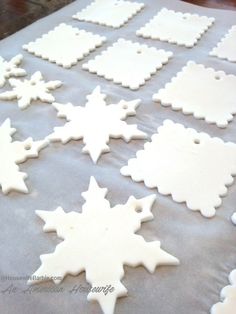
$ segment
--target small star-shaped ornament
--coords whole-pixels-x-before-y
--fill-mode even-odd
[[[11,77],[25,76],[26,75],[26,71],[23,69],[18,67],[18,66],[21,62],[23,58],[23,56],[19,54],[14,57],[9,61],[4,60],[0,55],[0,87],[3,87],[5,84],[7,79]]]
[[[9,79],[9,82],[13,89],[12,91],[7,91],[0,94],[0,100],[8,100],[17,99],[19,108],[24,109],[30,106],[32,100],[40,100],[43,102],[51,103],[56,100],[50,92],[50,91],[55,89],[61,86],[62,82],[58,80],[54,81],[44,82],[41,72],[37,71],[31,76],[30,80],[23,80],[23,81],[15,79]]]

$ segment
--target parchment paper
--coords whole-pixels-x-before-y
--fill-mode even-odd
[[[151,100],[152,95],[165,85],[190,59],[229,73],[236,74],[236,64],[210,57],[208,53],[232,25],[236,23],[236,12],[207,9],[172,0],[143,0],[147,6],[125,26],[116,30],[111,28],[73,20],[71,16],[87,5],[88,1],[80,0],[37,22],[0,42],[0,54],[7,59],[19,53],[24,55],[24,66],[30,75],[37,70],[41,71],[47,80],[59,79],[63,81],[63,87],[54,92],[57,101],[62,103],[71,102],[75,105],[84,105],[86,96],[99,84],[103,92],[108,94],[108,103],[114,103],[123,98],[129,100],[141,97],[142,103],[137,111],[137,116],[127,119],[131,123],[136,123],[151,136],[164,119],[169,118],[200,131],[206,131],[212,136],[218,136],[227,141],[236,141],[236,119],[224,131],[203,121],[162,107]],[[157,194],[157,200],[153,208],[155,219],[142,225],[141,233],[148,241],[160,239],[163,248],[180,259],[181,263],[178,267],[167,266],[158,268],[152,276],[143,267],[133,268],[126,267],[123,282],[129,292],[129,296],[118,300],[115,313],[144,314],[208,314],[211,306],[218,301],[221,288],[228,284],[228,275],[236,266],[236,229],[229,220],[236,207],[236,184],[233,184],[214,219],[206,219],[198,213],[192,212],[183,204],[176,204],[171,198]],[[144,140],[134,140],[127,144],[122,140],[110,140],[111,153],[102,156],[97,165],[93,164],[89,156],[81,153],[83,145],[81,141],[72,141],[65,145],[59,143],[51,145],[42,151],[38,159],[28,161],[21,165],[21,169],[29,174],[27,184],[31,194],[10,193],[7,197],[0,193],[0,276],[30,276],[40,265],[39,255],[52,252],[59,241],[54,233],[43,233],[43,222],[35,214],[35,210],[53,210],[60,205],[67,211],[80,211],[83,203],[81,193],[87,190],[90,176],[94,174],[100,186],[109,188],[108,198],[112,205],[124,203],[131,194],[138,198],[156,192],[121,175],[119,169],[126,164],[128,159],[135,156],[136,151],[143,148]],[[173,59],[147,83],[137,91],[131,91],[83,70],[80,66],[117,40],[122,37],[175,52]],[[76,277],[68,276],[58,288],[51,282],[38,285],[44,291],[31,293],[24,280],[0,280],[0,313],[7,314],[47,314],[102,313],[98,304],[87,302],[85,291],[87,286],[84,274]],[[108,37],[106,43],[70,69],[64,69],[25,52],[21,47],[52,29],[62,22]],[[215,24],[202,38],[194,48],[189,49],[166,43],[136,37],[135,32],[164,6],[170,9],[216,17]],[[23,140],[30,135],[35,139],[41,139],[51,133],[54,126],[64,125],[65,120],[56,117],[56,110],[49,104],[35,103],[24,111],[19,110],[15,101],[0,101],[0,124],[8,117],[12,119],[12,124],[18,131],[13,139]],[[82,285],[75,293],[68,292],[77,286]],[[45,288],[55,290],[47,293]],[[64,292],[58,292],[59,287],[63,288]],[[10,89],[7,84],[2,90]]]

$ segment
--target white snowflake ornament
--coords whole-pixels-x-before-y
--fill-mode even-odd
[[[7,91],[0,94],[0,100],[8,100],[17,99],[19,108],[24,109],[31,105],[32,100],[40,100],[43,102],[51,103],[56,100],[50,92],[50,91],[55,89],[61,86],[62,82],[58,80],[54,81],[44,82],[41,72],[37,71],[32,75],[30,80],[23,80],[23,81],[15,79],[9,79],[9,82],[13,89],[12,91]]]
[[[76,275],[84,271],[86,272],[86,280],[90,283],[92,287],[87,299],[99,302],[104,314],[113,314],[117,298],[127,295],[127,290],[121,282],[124,275],[123,265],[135,267],[142,264],[149,272],[153,273],[157,265],[176,265],[180,262],[174,257],[162,250],[159,241],[146,242],[142,236],[135,234],[141,227],[141,223],[152,219],[151,207],[155,199],[155,194],[138,200],[132,196],[128,200],[126,204],[122,205],[117,205],[111,208],[109,201],[105,197],[108,189],[100,188],[95,179],[91,177],[88,191],[82,194],[86,202],[82,208],[82,213],[74,212],[65,213],[61,207],[52,212],[44,211],[36,211],[37,215],[45,221],[44,232],[56,231],[58,236],[65,241],[58,244],[54,253],[39,256],[42,263],[38,270],[33,275],[30,284],[45,280],[53,279],[56,284],[59,284],[67,274]],[[112,288],[106,296],[103,292],[97,293],[97,288],[101,289],[111,285]]]
[[[3,87],[7,79],[11,77],[15,77],[24,76],[26,75],[26,71],[23,69],[18,67],[20,64],[23,58],[24,57],[20,54],[18,54],[9,61],[4,60],[0,55],[0,87]]]
[[[236,310],[236,269],[232,271],[229,276],[229,280],[231,285],[229,285],[223,288],[221,292],[221,298],[223,301],[216,304],[211,308],[211,314],[235,314]]]
[[[0,127],[0,183],[3,193],[6,194],[10,191],[13,190],[26,193],[28,192],[28,188],[25,184],[24,180],[27,176],[27,174],[19,171],[18,164],[23,162],[30,158],[38,157],[38,152],[48,144],[48,140],[43,140],[34,142],[31,138],[26,139],[23,143],[18,141],[12,142],[12,135],[17,131],[13,128],[11,128],[11,124],[10,119],[7,119]]]
[[[100,24],[117,28],[121,27],[123,25],[136,14],[144,7],[144,3],[133,2],[121,0],[96,0],[90,4],[85,8],[72,17],[81,21],[86,21]]]
[[[139,182],[143,181],[148,188],[157,188],[159,193],[172,196],[173,200],[179,203],[185,202],[188,208],[195,211],[200,211],[203,216],[207,217],[211,217],[215,215],[216,210],[222,203],[221,197],[227,195],[227,187],[233,183],[236,172],[236,144],[229,142],[225,143],[219,138],[213,138],[205,133],[199,133],[195,130],[190,128],[186,128],[181,124],[175,123],[170,120],[165,120],[163,126],[158,128],[158,133],[153,135],[151,142],[145,143],[144,150],[137,151],[136,158],[129,159],[128,164],[121,169],[121,173],[126,176],[131,176],[135,182]]]
[[[113,138],[122,138],[127,142],[134,138],[145,138],[146,134],[138,129],[136,125],[129,125],[123,121],[127,116],[135,115],[136,109],[140,102],[140,100],[126,101],[122,100],[117,104],[112,104],[107,106],[105,99],[106,95],[101,93],[99,85],[97,86],[91,94],[87,96],[87,102],[84,107],[74,106],[70,103],[65,105],[54,103],[52,104],[58,111],[58,117],[65,117],[68,122],[63,126],[54,128],[54,133],[53,133],[47,137],[51,140],[56,141],[60,140],[63,144],[68,142],[70,139],[77,140],[83,138],[85,145],[82,152],[89,153],[94,163],[96,163],[102,153],[109,151],[108,142],[110,137]]]

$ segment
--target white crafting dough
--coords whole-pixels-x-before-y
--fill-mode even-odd
[[[107,49],[93,59],[82,65],[83,69],[89,70],[91,73],[95,73],[99,76],[103,76],[108,80],[112,80],[116,83],[134,90],[138,89],[142,85],[144,85],[146,80],[150,79],[152,75],[156,73],[158,69],[162,68],[163,64],[167,63],[169,59],[173,54],[163,50],[158,50],[154,47],[150,47],[136,43],[120,38],[119,40]]]
[[[220,206],[222,202],[221,196],[227,195],[227,186],[233,184],[233,179],[232,175],[236,175],[236,144],[230,142],[226,143],[219,138],[211,138],[207,133],[199,133],[193,129],[186,128],[181,124],[177,124],[170,120],[165,120],[164,125],[158,128],[158,134],[153,134],[151,143],[146,143],[143,150],[137,152],[137,157],[129,160],[128,165],[121,169],[121,173],[126,176],[131,176],[133,180],[137,182],[144,181],[145,185],[150,188],[156,187],[161,194],[166,195],[172,195],[173,200],[177,202],[186,202],[188,208],[192,210],[199,210],[204,217],[211,217],[215,215],[215,208]]]
[[[236,312],[236,269],[232,271],[229,277],[229,282],[230,280],[231,285],[227,286],[221,290],[221,299],[225,301],[221,302],[220,302],[214,305],[211,309],[211,314],[235,314]]]
[[[7,91],[0,94],[0,100],[7,100],[18,99],[18,104],[19,108],[24,109],[31,105],[32,100],[40,100],[44,102],[52,103],[56,99],[51,95],[50,90],[54,90],[62,85],[62,81],[54,81],[44,82],[41,72],[37,71],[32,75],[30,80],[26,80],[21,81],[16,79],[9,79],[9,82],[13,89],[12,91]]]
[[[134,267],[142,265],[153,274],[157,265],[176,265],[179,263],[178,259],[160,249],[160,241],[146,242],[142,236],[134,233],[141,228],[141,223],[152,219],[151,207],[155,199],[155,194],[141,199],[137,199],[132,196],[128,199],[127,203],[123,205],[117,205],[111,208],[109,201],[105,197],[108,190],[99,187],[95,179],[91,177],[88,191],[81,194],[86,201],[82,208],[82,213],[76,212],[65,213],[61,207],[52,212],[44,211],[36,211],[37,215],[45,221],[44,232],[56,231],[58,236],[65,240],[56,246],[54,253],[39,256],[42,263],[29,282],[30,284],[52,279],[56,284],[60,283],[67,274],[76,275],[84,271],[86,272],[86,280],[91,284],[92,289],[109,286],[115,288],[106,295],[103,292],[97,293],[92,290],[88,295],[87,299],[99,302],[104,314],[113,314],[117,298],[127,295],[127,290],[124,286],[121,281],[124,275],[123,265],[128,265]]]
[[[0,87],[3,87],[5,83],[7,78],[14,77],[24,76],[26,75],[26,71],[23,69],[18,67],[20,64],[23,58],[24,57],[20,54],[18,54],[9,61],[5,61],[0,55]]]
[[[236,211],[232,216],[232,221],[236,226]]]
[[[107,106],[105,99],[106,95],[101,93],[99,85],[97,86],[91,94],[87,96],[87,102],[84,107],[74,106],[70,103],[66,105],[55,103],[53,105],[58,111],[58,116],[66,118],[68,122],[62,127],[58,127],[54,128],[54,133],[47,137],[51,140],[60,140],[64,143],[67,143],[70,139],[77,140],[83,138],[85,145],[83,152],[89,153],[94,163],[96,163],[100,156],[104,152],[108,152],[109,148],[107,144],[110,138],[123,138],[127,143],[133,138],[146,138],[146,134],[138,129],[136,125],[129,125],[123,121],[128,116],[136,114],[136,108],[139,104],[141,100],[126,101],[122,100],[117,104],[112,104]]]
[[[69,68],[87,55],[97,47],[102,45],[106,38],[71,26],[66,24],[62,23],[34,42],[30,42],[22,47],[29,52],[34,54],[39,57],[55,63],[66,68]]]
[[[190,48],[194,46],[201,37],[213,23],[215,19],[204,16],[199,16],[198,14],[194,14],[177,12],[163,8],[158,14],[151,19],[145,26],[139,29],[136,33],[139,36],[146,38],[158,39],[162,41],[166,41],[174,44],[183,45]]]
[[[26,193],[28,192],[28,188],[25,184],[24,180],[27,176],[27,174],[19,171],[19,167],[16,165],[23,162],[30,158],[38,157],[38,152],[43,148],[49,144],[47,140],[33,142],[32,138],[28,138],[23,142],[16,141],[12,143],[12,135],[17,131],[13,128],[11,128],[11,123],[9,118],[0,126],[0,185],[4,194],[6,194],[10,191],[13,190]]]
[[[175,110],[182,110],[184,114],[193,114],[195,118],[204,118],[209,123],[216,123],[218,127],[226,127],[233,118],[233,116],[236,112],[236,95],[235,91],[236,81],[236,76],[232,75],[227,75],[222,71],[215,71],[214,69],[205,67],[201,64],[197,64],[190,60],[184,68],[183,68],[181,72],[177,73],[176,77],[172,78],[171,82],[166,84],[165,88],[159,90],[158,93],[153,95],[153,100],[158,101],[164,106],[171,106]]]
[[[72,17],[81,21],[85,21],[113,27],[118,28],[122,26],[130,19],[136,14],[144,7],[143,3],[134,2],[119,0],[96,0],[90,4],[84,9]]]
[[[228,32],[225,36],[225,37],[221,39],[221,40],[217,45],[210,53],[211,56],[215,56],[221,59],[226,59],[231,62],[236,62],[236,43],[235,45],[236,39],[236,25],[234,25]]]

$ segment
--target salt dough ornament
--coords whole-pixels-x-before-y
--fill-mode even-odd
[[[102,45],[106,38],[102,36],[96,35],[90,32],[76,28],[66,24],[62,23],[46,34],[45,34],[34,42],[31,42],[23,46],[24,49],[33,54],[44,59],[57,64],[66,68],[69,68],[76,64],[80,60],[82,59],[97,47]]]
[[[18,54],[9,61],[4,60],[0,55],[0,87],[3,87],[5,84],[7,79],[11,77],[15,77],[24,76],[26,75],[26,71],[23,69],[18,67],[20,64],[23,58],[24,57],[20,54]]]
[[[81,194],[86,201],[82,208],[82,213],[74,212],[65,213],[60,206],[54,212],[42,211],[36,211],[38,216],[45,221],[44,232],[56,231],[58,236],[64,240],[64,241],[57,245],[56,249],[53,253],[40,256],[42,264],[32,277],[28,284],[35,283],[53,278],[54,283],[59,284],[68,273],[75,276],[84,271],[86,272],[86,279],[92,287],[87,299],[90,301],[97,301],[105,314],[113,314],[117,298],[127,295],[127,290],[121,282],[124,275],[123,265],[135,267],[142,264],[149,272],[154,273],[156,266],[163,265],[177,265],[179,260],[161,249],[159,241],[146,242],[142,236],[135,234],[141,227],[141,223],[151,220],[153,217],[151,210],[152,205],[155,200],[155,194],[141,199],[136,199],[132,195],[124,205],[117,205],[111,208],[109,201],[105,197],[107,193],[107,189],[99,187],[95,179],[91,177],[88,191]],[[106,296],[101,290],[100,293],[96,292],[98,287],[102,288],[108,286],[113,287]]]
[[[151,19],[146,25],[138,30],[136,34],[145,38],[157,39],[162,41],[166,41],[170,43],[188,47],[189,48],[193,47],[201,37],[208,29],[213,23],[215,19],[204,16],[199,16],[198,14],[194,14],[177,12],[163,8],[158,14]]]
[[[235,45],[236,39],[236,25],[234,25],[228,32],[225,36],[225,37],[221,39],[221,40],[217,45],[210,53],[211,56],[215,56],[221,59],[225,59],[231,62],[236,62],[236,43]]]
[[[157,93],[153,95],[153,100],[160,102],[164,106],[171,106],[173,110],[182,110],[184,114],[193,114],[195,118],[199,119],[204,118],[209,123],[215,123],[219,127],[226,127],[233,118],[233,116],[236,112],[236,96],[235,92],[236,80],[236,76],[226,74],[222,71],[215,71],[214,69],[205,67],[201,64],[197,64],[190,60],[184,68],[183,68],[181,72],[177,73],[176,77],[172,78],[171,82],[166,84],[165,88],[161,89]]]
[[[43,140],[34,142],[31,138],[26,139],[23,143],[18,141],[12,142],[12,136],[17,130],[11,127],[10,119],[7,119],[0,127],[0,185],[4,194],[6,194],[12,190],[27,193],[28,189],[24,181],[27,177],[27,174],[19,171],[19,168],[17,164],[22,163],[30,158],[38,157],[38,153],[40,150],[48,145],[48,140]]]
[[[98,85],[91,94],[87,96],[87,102],[84,107],[74,106],[70,103],[66,105],[55,103],[53,105],[58,111],[58,117],[65,117],[68,122],[62,127],[58,127],[54,128],[54,133],[48,136],[48,139],[53,140],[61,140],[63,144],[68,142],[70,139],[77,140],[83,138],[85,145],[82,152],[89,153],[94,163],[96,163],[102,153],[107,152],[110,150],[107,144],[110,137],[114,138],[118,138],[122,137],[127,143],[133,138],[141,139],[142,138],[146,138],[146,134],[138,129],[136,125],[129,125],[123,121],[127,116],[134,115],[136,114],[136,109],[140,102],[140,100],[126,101],[122,100],[117,104],[112,104],[107,106],[105,99],[106,95],[101,93],[100,87]]]
[[[13,89],[12,91],[7,91],[0,94],[0,100],[10,100],[17,99],[19,108],[24,109],[31,105],[32,100],[40,100],[44,102],[52,103],[56,99],[51,95],[50,91],[55,89],[61,86],[62,82],[58,80],[54,81],[44,82],[41,72],[37,71],[32,75],[30,80],[26,80],[21,81],[16,79],[9,79],[9,82]]]
[[[177,124],[170,120],[165,120],[163,126],[158,128],[158,134],[153,134],[151,142],[145,144],[143,150],[137,152],[137,157],[129,160],[128,165],[121,169],[121,173],[126,176],[131,176],[133,180],[137,182],[144,181],[145,185],[150,188],[157,187],[160,194],[167,195],[171,195],[174,201],[179,202],[186,202],[188,208],[195,211],[199,210],[204,217],[211,217],[215,215],[215,208],[220,206],[222,202],[221,196],[227,195],[227,187],[233,183],[233,179],[232,175],[236,175],[236,144],[229,142],[225,143],[219,138],[211,138],[207,133],[199,133],[193,129],[186,128],[181,124]]]
[[[93,2],[84,9],[72,17],[81,21],[85,21],[113,27],[118,28],[124,25],[130,19],[135,15],[144,7],[143,3],[134,2],[119,0],[96,0]]]
[[[229,277],[229,280],[231,285],[224,287],[221,292],[221,298],[225,301],[215,304],[211,309],[211,314],[235,314],[236,308],[236,269],[232,271]]]
[[[232,218],[231,218],[233,223],[236,225],[236,211],[232,216]]]
[[[82,65],[82,68],[98,75],[104,77],[108,80],[113,80],[115,84],[120,84],[125,87],[128,87],[132,90],[137,90],[142,85],[144,85],[146,80],[150,79],[152,75],[156,73],[158,69],[161,69],[163,65],[167,63],[169,59],[173,54],[163,50],[158,50],[154,47],[150,47],[136,43],[121,38],[107,49],[93,59]]]

